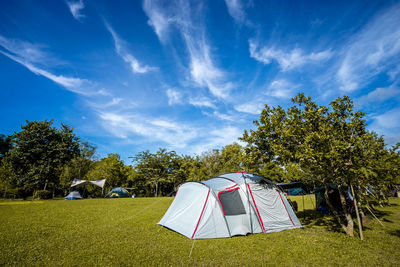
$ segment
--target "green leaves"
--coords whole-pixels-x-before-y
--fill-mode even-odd
[[[21,126],[21,131],[15,133],[12,137],[12,142],[13,146],[7,155],[6,160],[10,162],[14,170],[17,175],[16,184],[24,188],[28,193],[36,190],[43,189],[50,185],[54,188],[59,182],[59,178],[61,170],[66,163],[79,154],[79,140],[75,135],[69,126],[61,124],[60,130],[52,126],[53,121],[46,121],[26,121],[26,124]]]
[[[376,134],[367,131],[363,113],[359,111],[354,111],[354,104],[348,96],[339,97],[332,101],[329,107],[319,106],[308,97],[301,93],[292,99],[294,105],[286,110],[279,107],[270,107],[266,105],[261,114],[259,121],[255,121],[256,130],[245,131],[241,140],[247,143],[245,150],[246,157],[252,162],[252,168],[255,172],[262,173],[269,178],[274,177],[274,173],[270,171],[265,174],[265,170],[272,170],[271,165],[279,166],[286,171],[282,174],[289,180],[299,180],[310,179],[318,184],[336,183],[340,186],[347,185],[365,186],[370,185],[384,188],[389,184],[399,180],[399,163],[400,155],[398,151],[398,146],[388,150],[385,146],[384,140]]]

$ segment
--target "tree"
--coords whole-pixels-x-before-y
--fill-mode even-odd
[[[4,160],[0,162],[0,189],[2,193],[3,191],[3,197],[5,198],[10,189],[14,189],[16,184],[12,184],[16,181],[16,175],[10,163],[9,162]]]
[[[11,149],[12,146],[11,141],[11,137],[3,134],[0,134],[0,162],[4,156],[5,157],[7,152]]]
[[[169,151],[160,148],[156,153],[152,153],[149,151],[144,151],[137,154],[134,158],[133,163],[134,161],[135,176],[136,184],[142,188],[148,187],[154,196],[157,197],[161,191],[162,194],[167,194],[173,192],[175,187],[187,178],[186,170],[180,169],[184,161],[177,155],[175,151]]]
[[[27,193],[41,189],[46,190],[48,186],[52,187],[53,193],[59,182],[59,176],[64,165],[79,154],[79,140],[68,125],[61,124],[60,130],[52,126],[53,121],[26,121],[26,124],[21,126],[22,131],[12,134],[12,148],[8,153],[6,158],[12,165],[17,177],[16,184],[24,189]]]
[[[330,107],[319,106],[303,94],[299,94],[292,101],[295,105],[285,110],[279,106],[272,108],[266,105],[260,116],[260,120],[253,123],[257,126],[256,130],[245,131],[241,139],[247,143],[245,151],[247,156],[256,162],[275,162],[288,170],[295,170],[299,177],[309,177],[315,181],[326,186],[330,183],[334,183],[338,185],[345,221],[340,214],[332,207],[327,191],[325,195],[328,204],[345,232],[352,236],[354,232],[353,221],[345,200],[345,186],[355,185],[365,171],[365,146],[363,141],[367,133],[363,112],[353,111],[353,103],[348,96],[340,97],[330,103]]]
[[[71,161],[64,165],[63,169],[60,176],[60,186],[64,191],[65,195],[70,186],[74,178],[80,179],[84,179],[90,170],[94,167],[95,163],[93,159],[95,153],[96,147],[92,145],[87,142],[82,142],[84,143],[80,143],[80,154],[74,157]]]

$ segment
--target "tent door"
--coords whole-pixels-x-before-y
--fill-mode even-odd
[[[250,232],[250,228],[248,224],[248,215],[246,214],[246,210],[243,204],[243,202],[239,192],[239,187],[219,192],[218,197],[223,212],[231,235],[245,235]]]

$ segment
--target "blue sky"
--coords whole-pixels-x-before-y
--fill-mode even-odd
[[[252,121],[258,118],[264,104],[290,106],[290,98],[302,91],[320,104],[326,105],[337,96],[348,95],[354,100],[357,108],[367,113],[368,128],[384,135],[388,145],[400,141],[400,1],[254,1],[234,0],[194,1],[103,1],[21,0],[17,1],[0,1],[0,84],[1,92],[0,119],[0,133],[11,134],[26,120],[54,119],[57,126],[62,122],[71,125],[81,139],[97,145],[99,158],[111,153],[119,153],[126,162],[139,151],[148,150],[155,151],[161,147],[192,155],[233,143],[246,130],[253,127]]]

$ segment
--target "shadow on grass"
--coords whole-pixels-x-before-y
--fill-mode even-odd
[[[391,235],[392,235],[396,236],[400,238],[400,230],[398,229],[396,230],[391,231],[387,232]]]
[[[305,228],[311,228],[315,226],[319,226],[324,227],[329,231],[338,232],[344,232],[341,226],[337,220],[333,215],[329,214],[323,214],[318,211],[312,210],[306,210],[304,211],[297,212],[297,216]],[[389,211],[373,210],[374,214],[382,221],[391,223],[393,221],[387,220],[389,219],[383,218],[393,213]],[[367,230],[368,229],[368,224],[373,221],[373,218],[367,213],[367,219],[368,223],[364,224],[363,228]],[[355,224],[354,227],[356,234],[357,222],[354,214],[353,219]],[[398,231],[393,234],[398,236],[400,230],[396,230]]]
[[[305,228],[310,228],[316,226],[320,226],[325,227],[330,231],[338,232],[342,232],[342,229],[340,225],[334,217],[334,216],[326,214],[321,214],[320,212],[313,210],[307,210],[303,211],[297,212],[297,215],[302,224]]]

